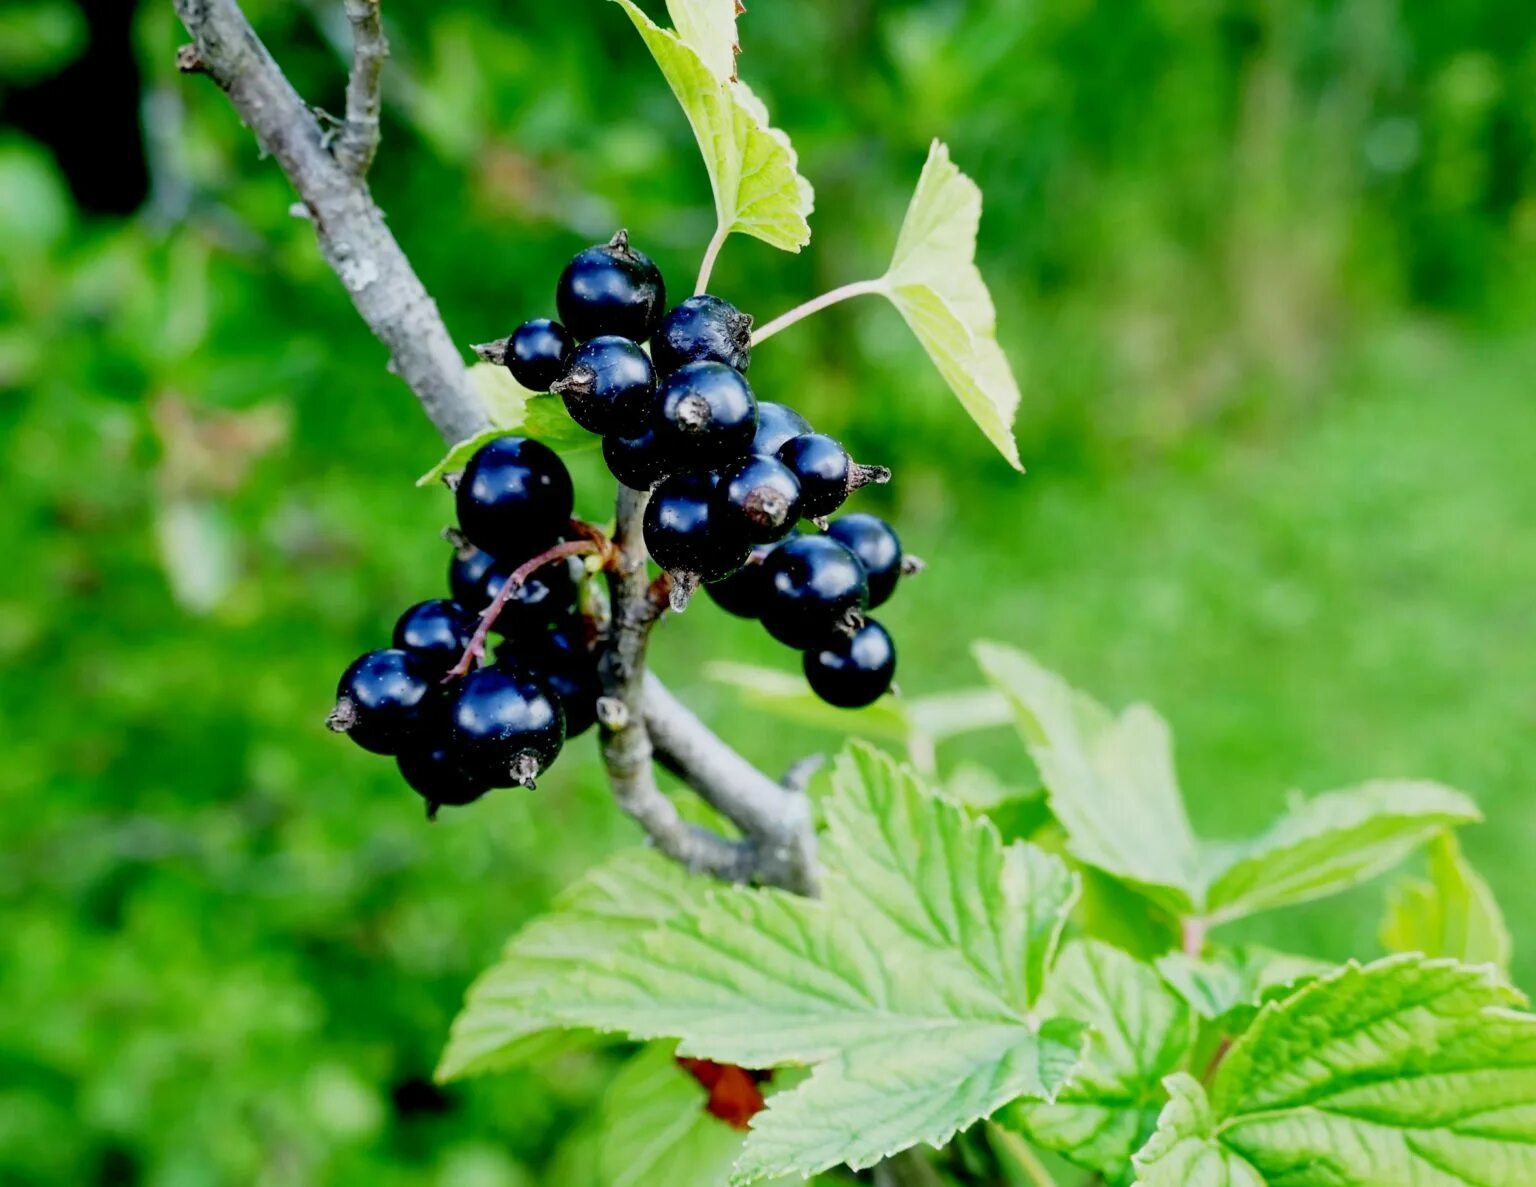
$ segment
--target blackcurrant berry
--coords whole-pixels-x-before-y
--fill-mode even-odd
[[[393,646],[413,653],[424,668],[440,677],[457,664],[471,640],[477,625],[475,615],[457,602],[446,599],[436,599],[419,603],[407,609],[397,622],[393,634]]]
[[[575,613],[577,590],[568,565],[562,560],[543,566],[528,575],[503,603],[492,629],[504,636],[538,631]],[[498,561],[485,575],[478,610],[482,610],[494,600],[516,566]]]
[[[664,446],[691,464],[703,467],[729,461],[747,453],[756,429],[756,400],[742,373],[720,362],[700,362],[684,365],[665,379],[658,392],[656,429],[663,440]]]
[[[453,599],[472,613],[478,614],[490,600],[484,593],[485,576],[497,561],[490,554],[471,545],[466,545],[455,550],[449,569],[449,586]]]
[[[653,491],[643,519],[644,539],[652,560],[679,579],[718,580],[740,568],[750,554],[750,545],[744,535],[719,522],[713,510],[716,481],[712,475],[688,472],[671,475]]]
[[[514,662],[535,677],[560,703],[565,719],[567,740],[581,735],[595,723],[597,700],[602,696],[602,685],[595,658],[585,647],[578,624],[555,629],[538,638],[519,642]]]
[[[554,762],[564,741],[564,724],[560,706],[535,679],[521,672],[497,665],[473,671],[451,689],[449,705],[450,743],[465,774],[495,787],[533,786],[534,778]]]
[[[776,455],[799,479],[802,490],[802,514],[808,518],[825,517],[838,509],[851,491],[869,483],[889,481],[890,473],[882,467],[863,466],[853,461],[840,443],[823,434],[809,433],[792,438],[781,446]]]
[[[758,401],[758,426],[751,445],[751,452],[771,456],[776,454],[789,439],[813,432],[810,423],[799,413],[786,405],[770,401]]]
[[[371,651],[358,658],[344,673],[337,687],[337,703],[327,723],[334,731],[347,733],[355,743],[376,754],[395,755],[410,745],[434,687],[432,675],[412,653],[393,648]]]
[[[491,789],[489,783],[466,774],[459,765],[457,753],[445,738],[432,743],[414,746],[402,752],[396,760],[405,782],[427,802],[429,816],[435,816],[438,806],[456,806],[468,804],[480,798]]]
[[[760,617],[769,634],[788,646],[801,650],[821,643],[839,629],[853,629],[860,625],[868,597],[867,577],[859,560],[842,544],[824,535],[796,536],[780,544],[764,562],[766,591]]]
[[[577,339],[585,340],[605,335],[617,335],[643,343],[655,329],[665,308],[665,284],[660,270],[649,257],[629,245],[627,233],[621,230],[607,245],[596,245],[577,254],[564,269],[557,285],[556,302],[562,322]]]
[[[899,538],[891,526],[881,518],[867,513],[852,513],[841,517],[831,523],[827,535],[842,543],[858,558],[865,568],[869,585],[869,608],[874,609],[889,599],[902,572],[903,556]]]
[[[717,361],[744,372],[750,363],[752,318],[720,298],[707,294],[699,294],[688,298],[668,312],[662,320],[652,343],[652,356],[659,374],[666,375],[689,362]]]
[[[651,409],[655,388],[651,360],[635,342],[627,338],[608,335],[591,339],[578,348],[571,357],[568,369],[550,389],[561,395],[566,409],[578,425],[601,435],[636,432]]]
[[[870,620],[850,635],[836,633],[820,646],[806,650],[803,656],[803,668],[810,686],[823,701],[838,707],[851,709],[868,706],[890,689],[896,668],[896,651],[890,635],[877,621]]]
[[[718,580],[706,583],[704,587],[716,604],[729,613],[742,618],[755,619],[760,615],[767,592],[767,587],[763,562],[773,549],[774,545],[760,545],[753,549],[746,564],[734,573]]]
[[[790,533],[800,517],[801,495],[798,479],[783,463],[770,456],[750,456],[728,466],[721,472],[714,511],[721,524],[728,526],[754,544],[774,543]]]
[[[648,490],[675,470],[675,463],[663,440],[655,430],[648,429],[636,437],[609,436],[604,438],[602,446],[603,457],[610,471],[619,482],[635,490]]]
[[[461,531],[474,545],[499,557],[533,554],[554,542],[570,521],[574,500],[572,481],[564,464],[554,452],[540,442],[516,436],[498,437],[481,448],[470,460],[455,490],[456,506]]]
[[[546,392],[564,374],[576,343],[562,325],[546,318],[528,320],[518,327],[505,343],[506,366],[519,385],[536,392]]]

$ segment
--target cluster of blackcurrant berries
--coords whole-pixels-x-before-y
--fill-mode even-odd
[[[532,319],[481,354],[502,361],[522,387],[558,393],[574,421],[602,437],[605,462],[621,484],[652,493],[644,515],[644,540],[651,558],[671,576],[673,605],[682,606],[701,582],[728,611],[760,619],[774,638],[803,652],[808,682],[823,699],[846,708],[867,705],[891,687],[896,651],[886,630],[863,613],[888,598],[904,565],[899,541],[889,525],[871,515],[851,515],[828,526],[827,520],[860,485],[889,480],[889,471],[856,463],[838,441],[814,431],[804,417],[786,405],[758,400],[744,375],[750,363],[752,318],[718,296],[695,294],[667,311],[665,282],[658,267],[620,232],[612,241],[577,253],[560,277],[555,297],[560,320]],[[802,519],[826,529],[826,534],[794,535]]]
[[[369,751],[395,756],[403,778],[435,811],[439,805],[465,805],[497,787],[527,786],[555,760],[565,741],[593,725],[601,684],[588,621],[579,608],[580,584],[560,546],[572,529],[572,481],[560,457],[537,441],[508,436],[489,442],[473,456],[455,488],[459,528],[448,576],[452,598],[424,601],[407,609],[395,625],[392,647],[366,652],[342,676],[330,724]],[[487,629],[503,636],[493,663],[479,667]],[[484,612],[500,599],[493,619]]]
[[[660,270],[620,234],[578,254],[561,275],[555,300],[562,321],[529,320],[508,338],[477,350],[506,365],[529,390],[558,392],[575,422],[601,435],[608,469],[628,488],[650,492],[642,526],[649,556],[669,574],[671,601],[680,609],[700,583],[729,612],[759,619],[775,638],[801,652],[809,684],[826,702],[851,709],[869,704],[890,689],[897,659],[890,635],[864,612],[888,600],[901,574],[913,570],[891,526],[873,515],[855,514],[827,522],[853,490],[890,473],[855,463],[841,446],[786,405],[758,401],[744,377],[751,353],[751,319],[717,296],[694,295],[667,312]],[[401,774],[430,806],[467,804],[497,787],[527,786],[556,759],[565,741],[593,725],[602,690],[593,620],[579,607],[583,585],[570,566],[579,552],[602,552],[591,529],[573,520],[572,479],[558,455],[536,440],[505,435],[480,447],[454,485],[458,525],[449,577],[451,596],[410,606],[396,624],[392,646],[363,654],[343,674],[330,724],[370,751],[396,757]],[[503,636],[492,663],[484,664],[486,634]],[[802,519],[823,531],[796,534]]]

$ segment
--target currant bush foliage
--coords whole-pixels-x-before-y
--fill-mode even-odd
[[[700,1122],[698,1087],[649,1048],[639,1058],[669,1099],[692,1102],[652,1152],[686,1185],[736,1184],[866,1165],[914,1145],[940,1146],[984,1117],[995,1144],[1048,1149],[1114,1185],[1513,1187],[1536,1179],[1536,1021],[1496,966],[1435,958],[1430,949],[1458,944],[1466,955],[1503,956],[1480,898],[1465,889],[1478,879],[1440,830],[1476,818],[1463,796],[1428,784],[1373,785],[1299,805],[1256,841],[1218,844],[1186,835],[1194,878],[1178,893],[1158,869],[1102,824],[1080,839],[1081,821],[1137,828],[1142,796],[1183,821],[1166,726],[1146,707],[1114,716],[1014,649],[988,644],[977,655],[1016,711],[1071,857],[1066,861],[1023,839],[1007,843],[987,814],[1016,802],[995,790],[965,804],[875,748],[854,742],[835,761],[820,800],[826,896],[813,902],[770,889],[721,888],[686,875],[644,850],[621,854],[578,884],[548,917],[527,926],[473,988],[442,1062],[444,1077],[491,1071],[603,1033],[676,1045],[679,1054],[775,1071],[775,1086],[745,1134]],[[1421,951],[1343,967],[1253,946],[1226,947],[1203,938],[1225,904],[1275,904],[1247,893],[1214,899],[1208,887],[1255,863],[1277,872],[1276,902],[1343,889],[1432,838],[1430,882],[1412,884],[1441,906]],[[1173,916],[1187,942],[1146,961],[1105,940],[1079,892],[1088,873]],[[615,1171],[595,1182],[632,1182]],[[1406,944],[1418,933],[1387,929]]]

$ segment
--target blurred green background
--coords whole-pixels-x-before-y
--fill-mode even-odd
[[[931,569],[882,615],[902,645],[901,685],[918,694],[975,683],[965,644],[981,635],[1017,642],[1113,704],[1148,698],[1173,721],[1196,822],[1213,834],[1254,830],[1281,808],[1287,787],[1321,790],[1378,775],[1427,775],[1470,790],[1491,818],[1465,840],[1515,923],[1521,980],[1536,984],[1531,857],[1536,750],[1536,6],[1517,0],[1417,6],[1386,0],[1057,0],[761,0],[744,19],[742,69],[795,140],[818,195],[814,245],[799,257],[733,238],[713,287],[762,318],[881,267],[931,137],[943,137],[987,194],[980,255],[1025,392],[1017,428],[1029,475],[1012,475],[954,404],[892,310],[874,302],[843,305],[764,346],[751,373],[758,392],[796,405],[898,478],[858,502],[892,516]],[[463,989],[509,932],[600,854],[636,838],[606,799],[589,744],[571,749],[534,797],[503,792],[430,828],[391,768],[321,729],[337,673],[442,581],[447,496],[411,486],[441,447],[319,258],[286,185],[209,82],[174,73],[180,31],[165,2],[9,0],[0,14],[0,550],[0,1182],[8,1184],[533,1184],[612,1069],[591,1056],[438,1092],[425,1083]],[[622,13],[598,0],[556,5],[385,0],[393,51],[376,194],[460,341],[483,341],[551,308],[554,276],[572,251],[625,225],[685,292],[712,224],[707,186],[685,123]],[[656,663],[731,740],[772,769],[836,740],[766,724],[700,672],[716,656],[794,668],[759,631],[704,604],[659,631]],[[305,96],[333,112],[342,108],[341,4],[259,2],[252,17]],[[1381,886],[1232,933],[1327,956],[1374,953]],[[1017,742],[996,731],[943,754],[992,760],[1010,781],[1031,778]],[[578,469],[586,511],[601,516],[611,488],[587,458]]]

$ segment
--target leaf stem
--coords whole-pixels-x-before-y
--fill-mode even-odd
[[[1210,921],[1202,917],[1191,916],[1183,919],[1180,924],[1181,936],[1181,947],[1184,954],[1193,959],[1198,959],[1202,955],[1210,926]]]
[[[730,232],[728,226],[723,223],[719,223],[704,253],[694,291],[696,295],[705,293],[719,254]]]
[[[786,328],[809,316],[840,302],[858,296],[879,294],[885,291],[884,278],[849,283],[831,290],[790,310],[757,329],[752,336],[752,345],[756,346]]]

